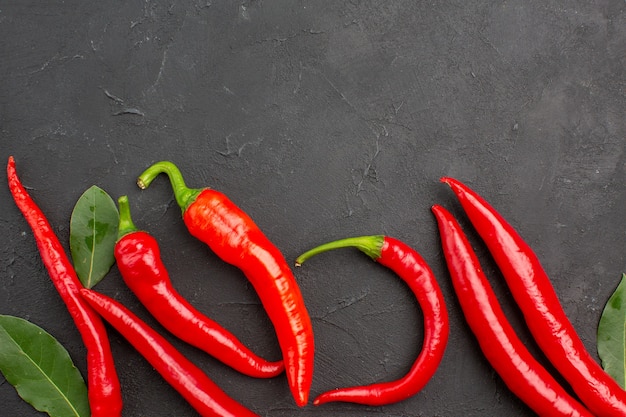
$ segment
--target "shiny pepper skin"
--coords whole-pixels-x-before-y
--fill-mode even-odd
[[[314,401],[315,406],[334,401],[350,402],[374,406],[380,406],[402,401],[418,393],[429,381],[435,373],[443,357],[449,336],[449,320],[442,292],[429,266],[417,252],[400,240],[387,236],[376,235],[347,238],[324,244],[305,252],[296,259],[297,266],[316,254],[337,248],[356,247],[378,263],[392,270],[409,286],[422,310],[424,319],[424,335],[421,351],[406,375],[396,380],[361,386],[339,388],[321,394]]]
[[[268,378],[276,376],[284,371],[283,361],[270,362],[256,355],[231,333],[216,322],[200,312],[177,291],[172,284],[169,274],[161,258],[159,245],[155,238],[147,232],[136,229],[132,220],[127,196],[123,196],[118,199],[120,211],[119,232],[120,237],[115,246],[114,253],[117,265],[124,281],[151,314],[168,330],[182,340],[206,352],[232,368],[246,375],[259,378]]]
[[[157,332],[140,319],[123,305],[107,296],[92,290],[83,289],[79,292],[83,298],[87,302],[137,350],[172,387],[203,417],[260,417],[236,401],[227,394],[202,371]]]
[[[535,253],[510,224],[484,199],[474,191],[456,179],[445,177],[440,180],[450,186],[471,222],[491,253],[524,317],[535,340],[546,356],[558,371],[566,380],[580,399],[592,413],[602,417],[626,417],[626,392],[601,367],[591,356],[564,311],[549,278]]]
[[[532,355],[517,335],[505,315],[496,297],[483,272],[477,257],[454,217],[442,207],[435,205],[432,209],[439,226],[443,250],[455,291],[465,317],[466,321],[474,334],[486,358],[512,392],[540,416],[567,417],[594,417],[588,410],[566,392],[552,376]]]
[[[190,234],[208,245],[211,250],[224,261],[237,267],[243,272],[255,289],[274,327],[282,353],[289,387],[297,405],[302,406],[307,404],[313,375],[314,355],[314,345],[313,328],[302,294],[290,268],[279,249],[270,241],[250,217],[224,194],[211,189],[191,189],[186,186],[183,178],[177,167],[169,161],[162,161],[154,164],[140,175],[137,182],[140,188],[145,188],[161,173],[166,173],[170,179],[177,202],[183,212],[183,220]]]
[[[79,295],[82,285],[62,245],[41,209],[35,203],[22,184],[16,172],[14,157],[9,157],[7,169],[9,187],[16,204],[33,232],[41,258],[57,291],[64,302],[80,334],[87,350],[87,370],[88,396],[92,417],[121,417],[123,403],[120,384],[115,367],[107,333],[101,319]]]

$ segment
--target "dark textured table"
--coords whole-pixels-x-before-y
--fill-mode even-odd
[[[466,416],[532,416],[532,412],[511,394],[487,363],[463,319],[449,279],[430,206],[436,203],[451,209],[468,226],[451,191],[437,181],[444,174],[462,180],[484,195],[520,232],[538,254],[570,319],[595,357],[596,327],[603,307],[626,267],[626,143],[626,4],[622,1],[318,1],[25,1],[0,3],[0,156],[14,155],[20,176],[68,248],[70,210],[82,192],[95,183],[114,197],[128,193],[137,225],[157,236],[176,287],[204,312],[234,332],[255,351],[271,359],[279,356],[275,335],[254,291],[238,270],[223,263],[185,230],[168,183],[163,177],[144,192],[135,187],[135,177],[154,161],[165,159],[178,163],[191,187],[210,186],[226,193],[257,222],[291,262],[306,249],[333,239],[364,234],[386,234],[401,239],[419,251],[430,264],[444,292],[451,319],[451,338],[438,372],[419,394],[398,404],[381,407],[335,404],[297,409],[283,377],[258,381],[241,375],[168,335],[147,313],[123,283],[116,268],[95,288],[121,301],[165,335],[231,395],[262,416]],[[344,250],[321,255],[294,271],[311,314],[317,343],[312,396],[335,387],[395,379],[406,373],[422,343],[422,314],[407,287],[393,274],[356,251]],[[0,313],[23,317],[45,328],[66,347],[82,373],[86,374],[83,343],[44,269],[31,233],[5,187],[0,188]],[[197,415],[119,335],[111,330],[112,347],[123,387],[124,417]],[[544,363],[496,269],[476,235],[467,228],[506,312],[524,340]],[[0,415],[29,417],[38,415],[3,378],[0,382]]]

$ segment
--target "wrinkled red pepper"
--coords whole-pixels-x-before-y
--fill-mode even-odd
[[[182,209],[184,222],[191,234],[209,246],[213,252],[223,260],[239,268],[253,285],[275,329],[279,344],[281,348],[290,390],[298,406],[303,406],[307,403],[313,375],[314,353],[313,328],[300,290],[290,268],[279,250],[263,233],[251,218],[222,193],[208,188],[202,189],[191,189],[187,187],[179,170],[174,164],[168,161],[162,161],[154,164],[140,175],[137,182],[140,188],[145,188],[161,173],[167,174],[171,182],[177,203]]]
[[[521,341],[508,321],[493,291],[486,278],[476,255],[452,214],[440,206],[435,205],[431,208],[438,221],[443,250],[456,294],[468,324],[475,336],[486,358],[502,379],[510,390],[540,416],[583,417],[594,417],[588,410],[568,394],[551,375],[532,355]]]
[[[601,417],[626,417],[626,392],[601,367],[590,355],[564,311],[550,280],[532,249],[505,219],[479,195],[461,182],[452,178],[445,177],[440,180],[449,185],[457,197],[472,224],[485,243],[502,273],[514,298],[519,306],[533,336],[546,356],[571,386],[574,391],[591,412]]]
[[[322,394],[314,400],[314,404],[318,405],[333,401],[353,402],[367,405],[378,406],[399,402],[413,396],[425,386],[434,374],[442,359],[447,343],[449,332],[448,316],[441,290],[429,266],[417,252],[401,241],[390,237],[378,235],[347,238],[321,245],[302,254],[295,260],[298,266],[312,256],[333,249],[347,247],[356,247],[377,262],[393,270],[409,287],[415,296],[423,312],[424,322],[424,334],[422,350],[406,375],[397,380],[361,386],[335,389]]]
[[[119,238],[115,246],[114,255],[123,280],[153,316],[168,330],[179,338],[192,345],[201,349],[231,367],[246,375],[262,378],[274,377],[284,371],[283,361],[271,362],[259,357],[252,352],[230,332],[200,312],[178,293],[173,286],[168,273],[162,261],[158,244],[155,238],[147,232],[137,230],[132,221],[127,195],[118,199],[120,212],[119,227]]]
[[[83,288],[80,292],[81,296],[143,356],[166,381],[185,398],[190,405],[203,417],[258,417],[257,415],[230,397],[203,372],[164,338],[120,303],[100,293]]]
[[[35,203],[22,184],[16,172],[14,157],[9,157],[7,168],[9,188],[17,206],[32,230],[43,262],[55,287],[65,304],[81,336],[87,350],[88,396],[92,417],[115,417],[121,415],[123,405],[120,385],[114,363],[106,330],[100,318],[79,294],[82,285],[62,245],[41,209]]]

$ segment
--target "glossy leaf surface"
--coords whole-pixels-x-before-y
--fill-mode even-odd
[[[602,366],[607,373],[617,381],[623,389],[626,385],[626,371],[625,373],[626,359],[626,274],[623,274],[620,283],[605,305],[598,327],[597,344],[598,353],[602,362]]]
[[[52,417],[88,417],[90,413],[86,385],[80,373],[74,365],[68,353],[62,345],[48,333],[36,325],[18,317],[0,315],[0,370],[8,382],[15,387],[19,395],[36,409],[47,413]]]
[[[81,281],[86,288],[91,288],[105,276],[115,261],[113,252],[117,236],[119,214],[115,202],[105,191],[96,186],[92,186],[79,198],[73,210],[70,222],[70,249],[75,269]]]

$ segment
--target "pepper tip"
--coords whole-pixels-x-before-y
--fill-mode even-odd
[[[454,193],[458,195],[459,191],[465,187],[460,181],[454,178],[450,177],[442,177],[440,181],[446,184],[451,188]]]
[[[319,406],[323,404],[325,404],[329,402],[332,402],[331,395],[332,391],[328,391],[317,396],[313,401],[313,405],[315,406]]]
[[[435,217],[436,218],[439,220],[440,219],[447,213],[447,211],[443,206],[436,204],[435,204],[431,207],[431,211]]]
[[[308,402],[308,399],[306,395],[304,394],[296,401],[296,405],[301,408],[306,406]]]

